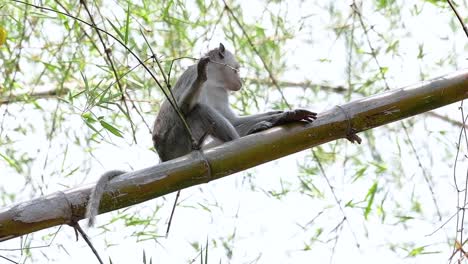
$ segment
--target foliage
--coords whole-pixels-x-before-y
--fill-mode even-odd
[[[157,159],[149,137],[153,120],[166,91],[188,65],[205,52],[222,42],[238,56],[245,81],[244,89],[233,96],[232,105],[239,113],[248,114],[291,106],[323,110],[342,103],[452,71],[465,65],[466,42],[452,13],[444,1],[419,1],[412,3],[394,0],[353,2],[335,1],[228,1],[230,14],[222,1],[119,1],[115,0],[87,1],[91,16],[102,32],[73,18],[93,23],[83,4],[76,0],[43,0],[39,4],[62,13],[52,12],[15,1],[8,0],[0,4],[0,163],[4,179],[0,185],[1,206],[9,206],[15,202],[95,180],[102,171],[124,166],[128,170],[154,165]],[[175,217],[175,233],[167,240],[161,237],[173,196],[114,213],[98,230],[94,239],[106,243],[115,262],[125,243],[114,237],[125,238],[144,247],[144,261],[160,256],[167,262],[193,261],[194,256],[212,262],[302,262],[306,259],[341,261],[350,257],[346,248],[356,249],[359,243],[362,254],[371,258],[381,252],[392,255],[388,263],[411,257],[423,261],[446,260],[455,245],[454,222],[430,238],[422,237],[438,229],[441,218],[446,219],[455,212],[455,204],[448,195],[454,194],[452,169],[456,148],[453,143],[458,139],[460,113],[455,108],[445,111],[442,119],[427,115],[365,133],[364,145],[353,146],[340,140],[248,172],[239,177],[188,190]],[[0,252],[1,256],[32,263],[40,263],[49,258],[61,263],[59,255],[76,247],[71,237],[58,236],[43,256],[33,249],[23,256],[18,252]],[[50,230],[23,238],[22,246],[50,243]],[[130,51],[136,54],[155,75],[160,87]],[[69,260],[87,251],[79,254],[74,248]],[[140,253],[128,257],[138,260]],[[272,76],[278,81],[278,87],[273,83]]]

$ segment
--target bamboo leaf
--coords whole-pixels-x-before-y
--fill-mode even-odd
[[[125,36],[121,33],[119,28],[114,25],[111,20],[107,18],[107,20],[114,30],[119,36],[119,38],[123,41],[125,41]]]
[[[374,182],[374,183],[369,189],[365,199],[366,200],[368,201],[367,205],[365,209],[364,215],[366,220],[368,219],[368,216],[371,211],[372,206],[374,201],[376,190],[377,192],[378,186],[377,182]]]
[[[123,31],[125,31],[124,40],[125,45],[128,45],[129,30],[130,18],[130,4],[128,4],[126,16],[125,30]]]
[[[123,136],[120,130],[108,123],[101,118],[100,117],[99,121],[102,127],[113,134],[119,137],[123,137]]]

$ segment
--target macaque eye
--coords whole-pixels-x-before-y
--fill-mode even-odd
[[[239,73],[239,67],[238,65],[234,66],[232,66],[228,64],[223,64],[224,66],[232,70],[237,73]]]

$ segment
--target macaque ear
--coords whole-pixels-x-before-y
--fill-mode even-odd
[[[224,58],[225,47],[224,46],[221,42],[218,49],[219,52],[218,53],[221,59],[225,59]]]

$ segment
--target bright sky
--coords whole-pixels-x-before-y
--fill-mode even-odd
[[[357,169],[344,162],[345,155],[354,155],[366,164],[372,161],[372,156],[365,143],[360,147],[353,146],[344,140],[328,144],[325,150],[330,151],[335,144],[346,144],[345,153],[338,153],[336,162],[325,164],[327,174],[342,205],[351,200],[355,202],[362,200],[375,180],[381,185],[394,184],[394,169],[400,166],[400,160],[412,161],[403,165],[402,188],[388,187],[395,192],[379,193],[379,201],[388,196],[388,218],[383,225],[380,216],[375,212],[365,221],[362,210],[345,208],[349,224],[344,224],[338,233],[333,229],[340,224],[343,217],[322,175],[318,174],[313,177],[315,186],[325,195],[325,199],[311,198],[298,190],[300,172],[297,164],[314,164],[309,150],[210,183],[184,190],[181,196],[181,203],[176,212],[169,238],[137,242],[133,232],[154,232],[164,236],[166,223],[175,194],[169,195],[122,210],[131,215],[135,213],[152,218],[157,207],[158,230],[126,227],[119,221],[107,226],[108,230],[104,235],[99,227],[87,230],[94,244],[104,258],[111,256],[113,263],[142,263],[143,252],[156,263],[184,263],[196,258],[199,252],[191,247],[192,242],[205,246],[206,239],[210,240],[209,263],[291,263],[330,262],[332,255],[334,263],[445,263],[452,252],[446,241],[455,235],[455,222],[451,222],[432,236],[427,236],[442,224],[437,220],[429,191],[413,156],[404,142],[405,137],[398,122],[385,129],[379,128],[374,131],[379,151],[389,170],[381,174],[376,173],[377,168],[371,165],[365,177],[355,182],[351,180]],[[433,77],[467,67],[466,48],[467,40],[460,29],[455,36],[450,29],[451,11],[424,4],[421,15],[412,16],[410,7],[404,9],[402,16],[406,28],[391,31],[385,17],[370,10],[365,5],[363,13],[367,22],[375,26],[376,31],[383,32],[400,41],[400,56],[385,55],[380,58],[380,63],[388,67],[388,83],[392,89],[418,82],[421,67]],[[337,39],[330,28],[330,16],[316,8],[316,1],[284,4],[289,9],[284,19],[292,22],[309,15],[304,29],[284,50],[289,69],[280,79],[300,82],[304,80],[346,86],[346,52],[344,39]],[[412,119],[411,139],[418,148],[426,170],[433,177],[437,200],[445,219],[455,212],[456,196],[453,186],[453,156],[459,130],[445,122],[425,116],[419,116]],[[148,149],[152,143],[147,131],[138,131],[139,143],[126,148],[129,139],[111,138],[113,144],[102,144],[92,152],[94,158],[86,182],[94,182],[101,173],[110,169],[141,169],[155,164],[157,157]],[[35,250],[33,254],[38,263],[97,263],[94,256],[82,239],[75,243],[74,230],[64,225],[51,247]],[[342,97],[321,92],[315,106],[301,105],[319,112],[345,102]],[[35,131],[20,147],[32,151],[49,148],[43,131]],[[398,218],[393,212],[401,210],[401,217],[411,213],[411,200],[416,197],[420,200],[423,212],[405,225],[396,225]],[[249,1],[244,3],[244,19],[249,22],[260,20],[257,10],[264,5],[263,1]],[[48,183],[47,194],[81,184],[78,180],[57,178]],[[27,118],[42,120],[42,114],[28,107],[23,111],[12,104],[9,111],[17,113],[19,121]],[[0,186],[6,189],[21,189],[24,182],[14,179],[11,171],[7,170]],[[400,248],[401,243],[411,248],[427,246],[426,251],[441,252],[407,259],[408,252]],[[455,65],[440,67],[434,63],[451,52],[458,54]],[[460,121],[459,103],[437,111]],[[70,116],[65,123],[79,131],[83,125],[79,116]],[[33,169],[35,179],[39,178],[45,156],[38,154],[38,161]],[[54,228],[35,233],[34,246],[42,245],[41,237],[52,232]],[[417,59],[418,45],[423,43],[425,47],[426,56],[422,62]],[[109,213],[98,217],[98,225],[109,222],[116,213]],[[85,155],[70,144],[69,154],[80,160]],[[350,13],[349,0],[336,5],[345,15]],[[11,248],[20,246],[20,239],[0,244],[0,248]],[[303,93],[296,88],[284,89],[288,99]],[[269,195],[272,191],[280,192],[284,189],[291,190],[279,200]],[[59,159],[64,145],[51,147],[55,159]],[[442,144],[453,145],[449,159],[442,148]],[[0,251],[1,254],[18,260],[20,254]],[[225,39],[215,37],[209,45],[213,48]],[[318,232],[323,232],[320,242],[309,240]],[[333,254],[334,243],[327,241],[339,234]],[[195,49],[201,53],[207,50],[205,44]],[[228,260],[226,248],[232,249],[232,259]],[[61,143],[67,144],[68,137],[63,134]],[[53,111],[55,104],[42,106]],[[434,132],[428,137],[420,137],[428,131]],[[24,197],[19,193],[20,200],[28,200],[33,197]],[[460,168],[460,174],[466,167],[466,160]],[[319,63],[322,58],[327,58],[329,63]],[[468,9],[464,6],[459,9],[468,14]],[[310,245],[310,250],[304,251],[305,245]],[[273,90],[270,97],[278,96]],[[356,239],[361,248],[355,247]]]

